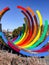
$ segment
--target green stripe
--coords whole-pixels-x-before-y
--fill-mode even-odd
[[[39,45],[44,39],[46,35],[48,28],[48,21],[46,19],[45,23],[44,30],[39,40],[33,45],[25,49],[32,49]]]

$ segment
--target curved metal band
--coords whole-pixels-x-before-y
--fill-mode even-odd
[[[29,48],[31,46],[40,38],[41,32],[42,21],[42,17],[39,11],[37,10],[36,12],[39,18],[40,22],[40,27],[37,35],[33,41],[28,45],[21,48]]]

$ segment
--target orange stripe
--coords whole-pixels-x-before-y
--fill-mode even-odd
[[[35,23],[34,30],[34,32],[32,36],[28,42],[22,45],[19,45],[22,47],[29,44],[34,38],[36,36],[37,30],[37,23],[34,18]],[[34,15],[34,13],[28,6],[27,11],[28,9],[31,13],[33,17]]]
[[[32,30],[31,28],[28,36],[25,40],[26,41],[19,43],[21,44],[17,44],[18,46],[26,44],[31,37],[32,35]],[[33,24],[32,23],[32,25],[33,25]]]

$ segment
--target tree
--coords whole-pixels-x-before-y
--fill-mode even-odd
[[[19,35],[22,30],[23,27],[19,27],[16,29],[14,29],[13,33],[12,31],[12,36],[15,37]]]

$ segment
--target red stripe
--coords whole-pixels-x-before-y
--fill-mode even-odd
[[[21,6],[17,6],[17,8],[19,8],[25,11],[27,10]]]
[[[49,50],[49,44],[39,50],[33,52],[45,52]]]
[[[2,10],[8,11],[6,10],[10,10],[11,9],[7,7]]]
[[[14,50],[17,52],[21,51],[19,50],[21,49],[19,49],[13,45],[10,41],[8,41],[8,45]]]

